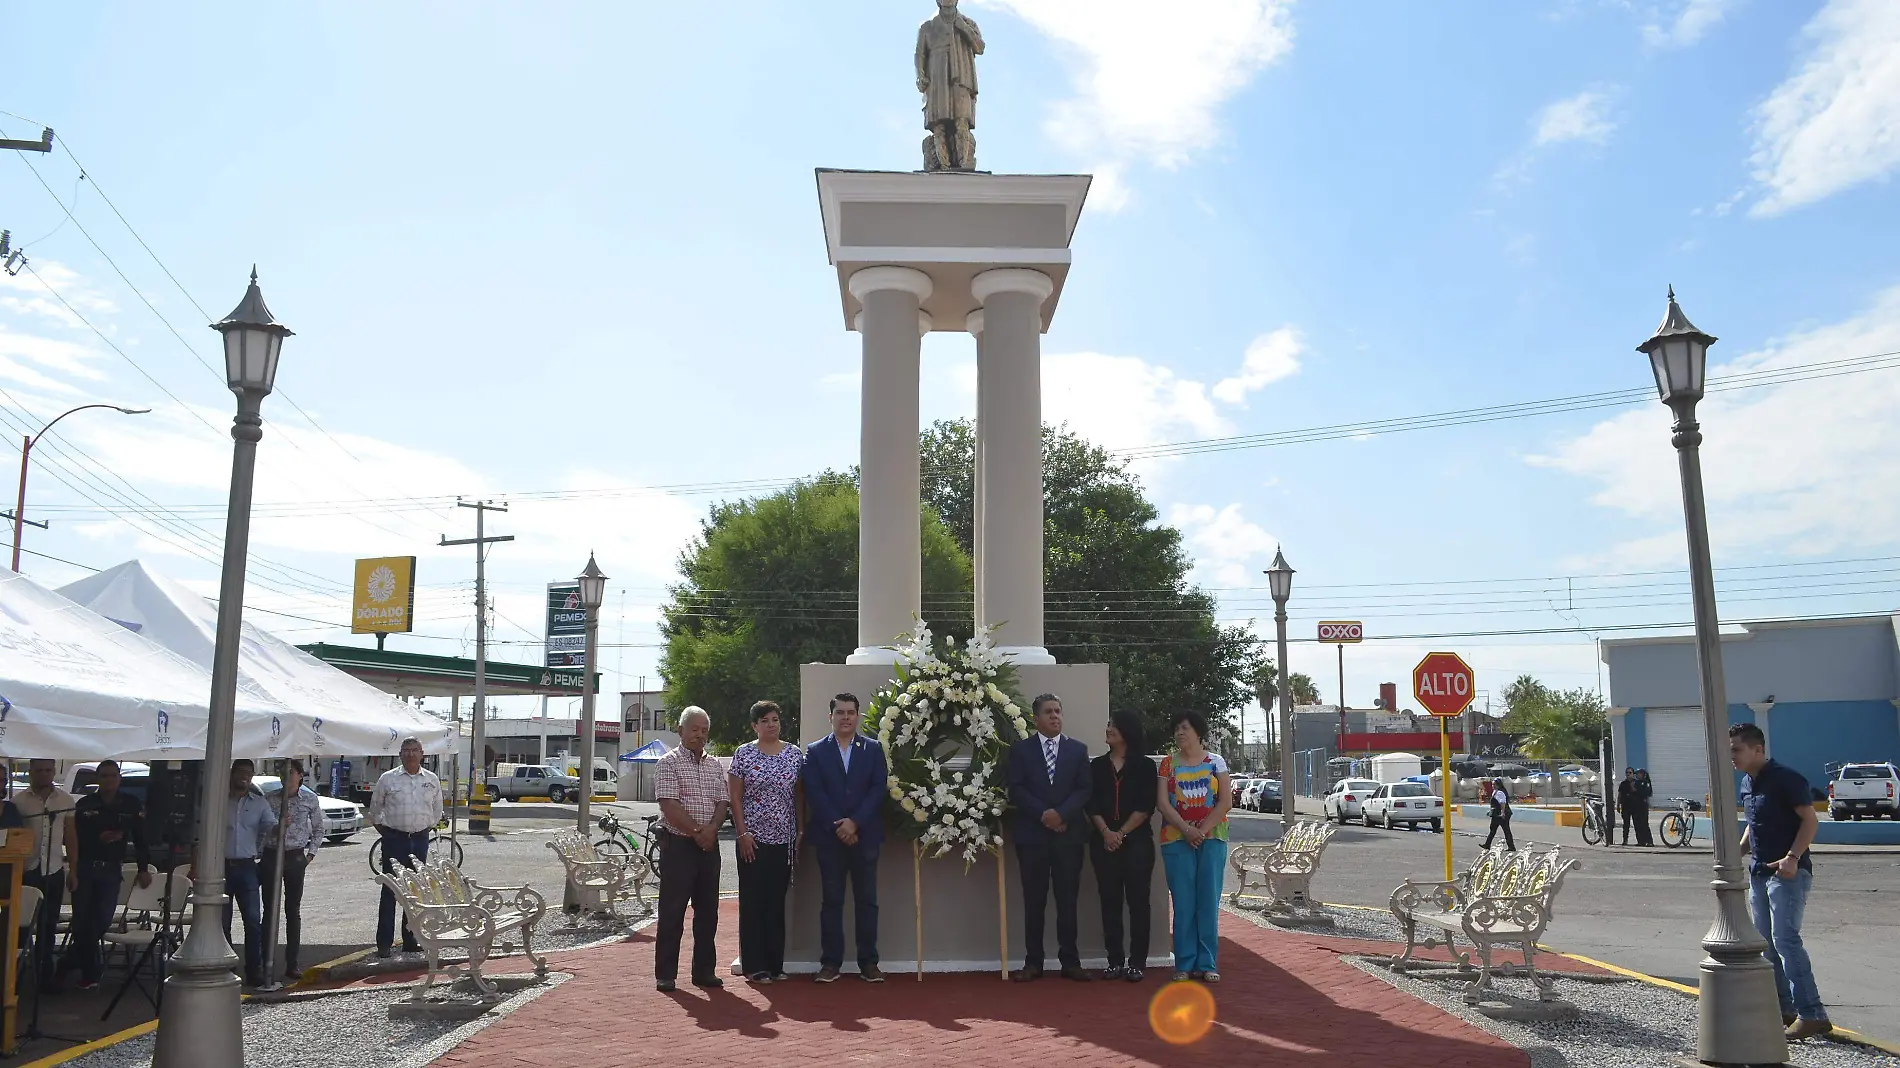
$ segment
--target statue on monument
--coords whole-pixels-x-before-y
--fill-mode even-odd
[[[984,53],[984,41],[975,22],[957,11],[958,0],[937,0],[939,14],[921,25],[916,50],[917,88],[924,96],[925,123],[928,134],[923,143],[925,171],[975,171],[975,105],[978,92],[975,57]]]

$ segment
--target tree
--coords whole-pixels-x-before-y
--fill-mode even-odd
[[[1062,663],[1107,663],[1115,705],[1138,711],[1151,738],[1164,742],[1173,710],[1198,709],[1230,736],[1236,736],[1227,715],[1253,697],[1253,681],[1264,654],[1243,627],[1219,627],[1212,598],[1186,581],[1191,566],[1177,530],[1159,522],[1159,514],[1124,463],[1065,429],[1043,428],[1045,507],[1045,642]],[[968,420],[937,422],[922,435],[923,495],[966,554],[974,551],[974,429]]]
[[[696,704],[710,712],[713,742],[723,748],[750,739],[749,706],[763,697],[778,701],[794,734],[800,713],[799,665],[812,662],[839,663],[856,648],[859,506],[856,482],[848,475],[830,472],[766,497],[715,505],[677,564],[684,581],[670,588],[671,602],[662,609],[661,633],[666,643],[659,665],[671,709]],[[923,577],[927,612],[938,631],[970,633],[971,561],[943,526],[927,509],[923,517]]]
[[[1606,705],[1601,695],[1584,687],[1560,692],[1529,675],[1521,675],[1505,689],[1504,698],[1508,710],[1503,722],[1504,730],[1524,735],[1521,747],[1526,755],[1537,759],[1556,760],[1588,757],[1596,753],[1599,740],[1607,726]]]
[[[1274,709],[1278,696],[1278,668],[1271,659],[1263,660],[1254,677],[1253,683],[1256,700],[1262,708],[1270,712]],[[1310,675],[1295,672],[1290,677],[1292,703],[1296,706],[1320,703],[1317,687]]]

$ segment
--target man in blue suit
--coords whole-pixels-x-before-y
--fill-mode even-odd
[[[1058,950],[1062,977],[1086,982],[1091,976],[1082,969],[1077,944],[1078,929],[1077,908],[1087,826],[1085,810],[1092,790],[1087,745],[1062,735],[1062,706],[1059,697],[1046,693],[1036,697],[1032,705],[1036,732],[1009,749],[1008,782],[1015,819],[1013,828],[1023,890],[1025,947],[1024,967],[1011,975],[1012,980],[1025,983],[1042,977],[1044,954],[1044,918],[1051,882],[1055,892]]]
[[[847,876],[851,883],[854,905],[859,976],[867,982],[883,982],[877,947],[877,867],[884,834],[882,807],[888,788],[888,768],[885,753],[877,741],[858,736],[860,705],[857,696],[843,692],[829,702],[834,733],[808,746],[801,778],[810,813],[807,833],[815,849],[821,875],[821,968],[816,981],[827,984],[840,978],[843,955],[843,906]]]

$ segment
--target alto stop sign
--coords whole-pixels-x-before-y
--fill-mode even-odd
[[[1428,653],[1413,670],[1414,694],[1419,703],[1434,716],[1453,717],[1463,712],[1475,697],[1474,675],[1471,668],[1457,654],[1446,652]]]

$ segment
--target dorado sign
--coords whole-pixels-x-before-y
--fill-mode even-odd
[[[356,561],[352,603],[352,633],[405,633],[412,632],[416,557],[360,559]]]

